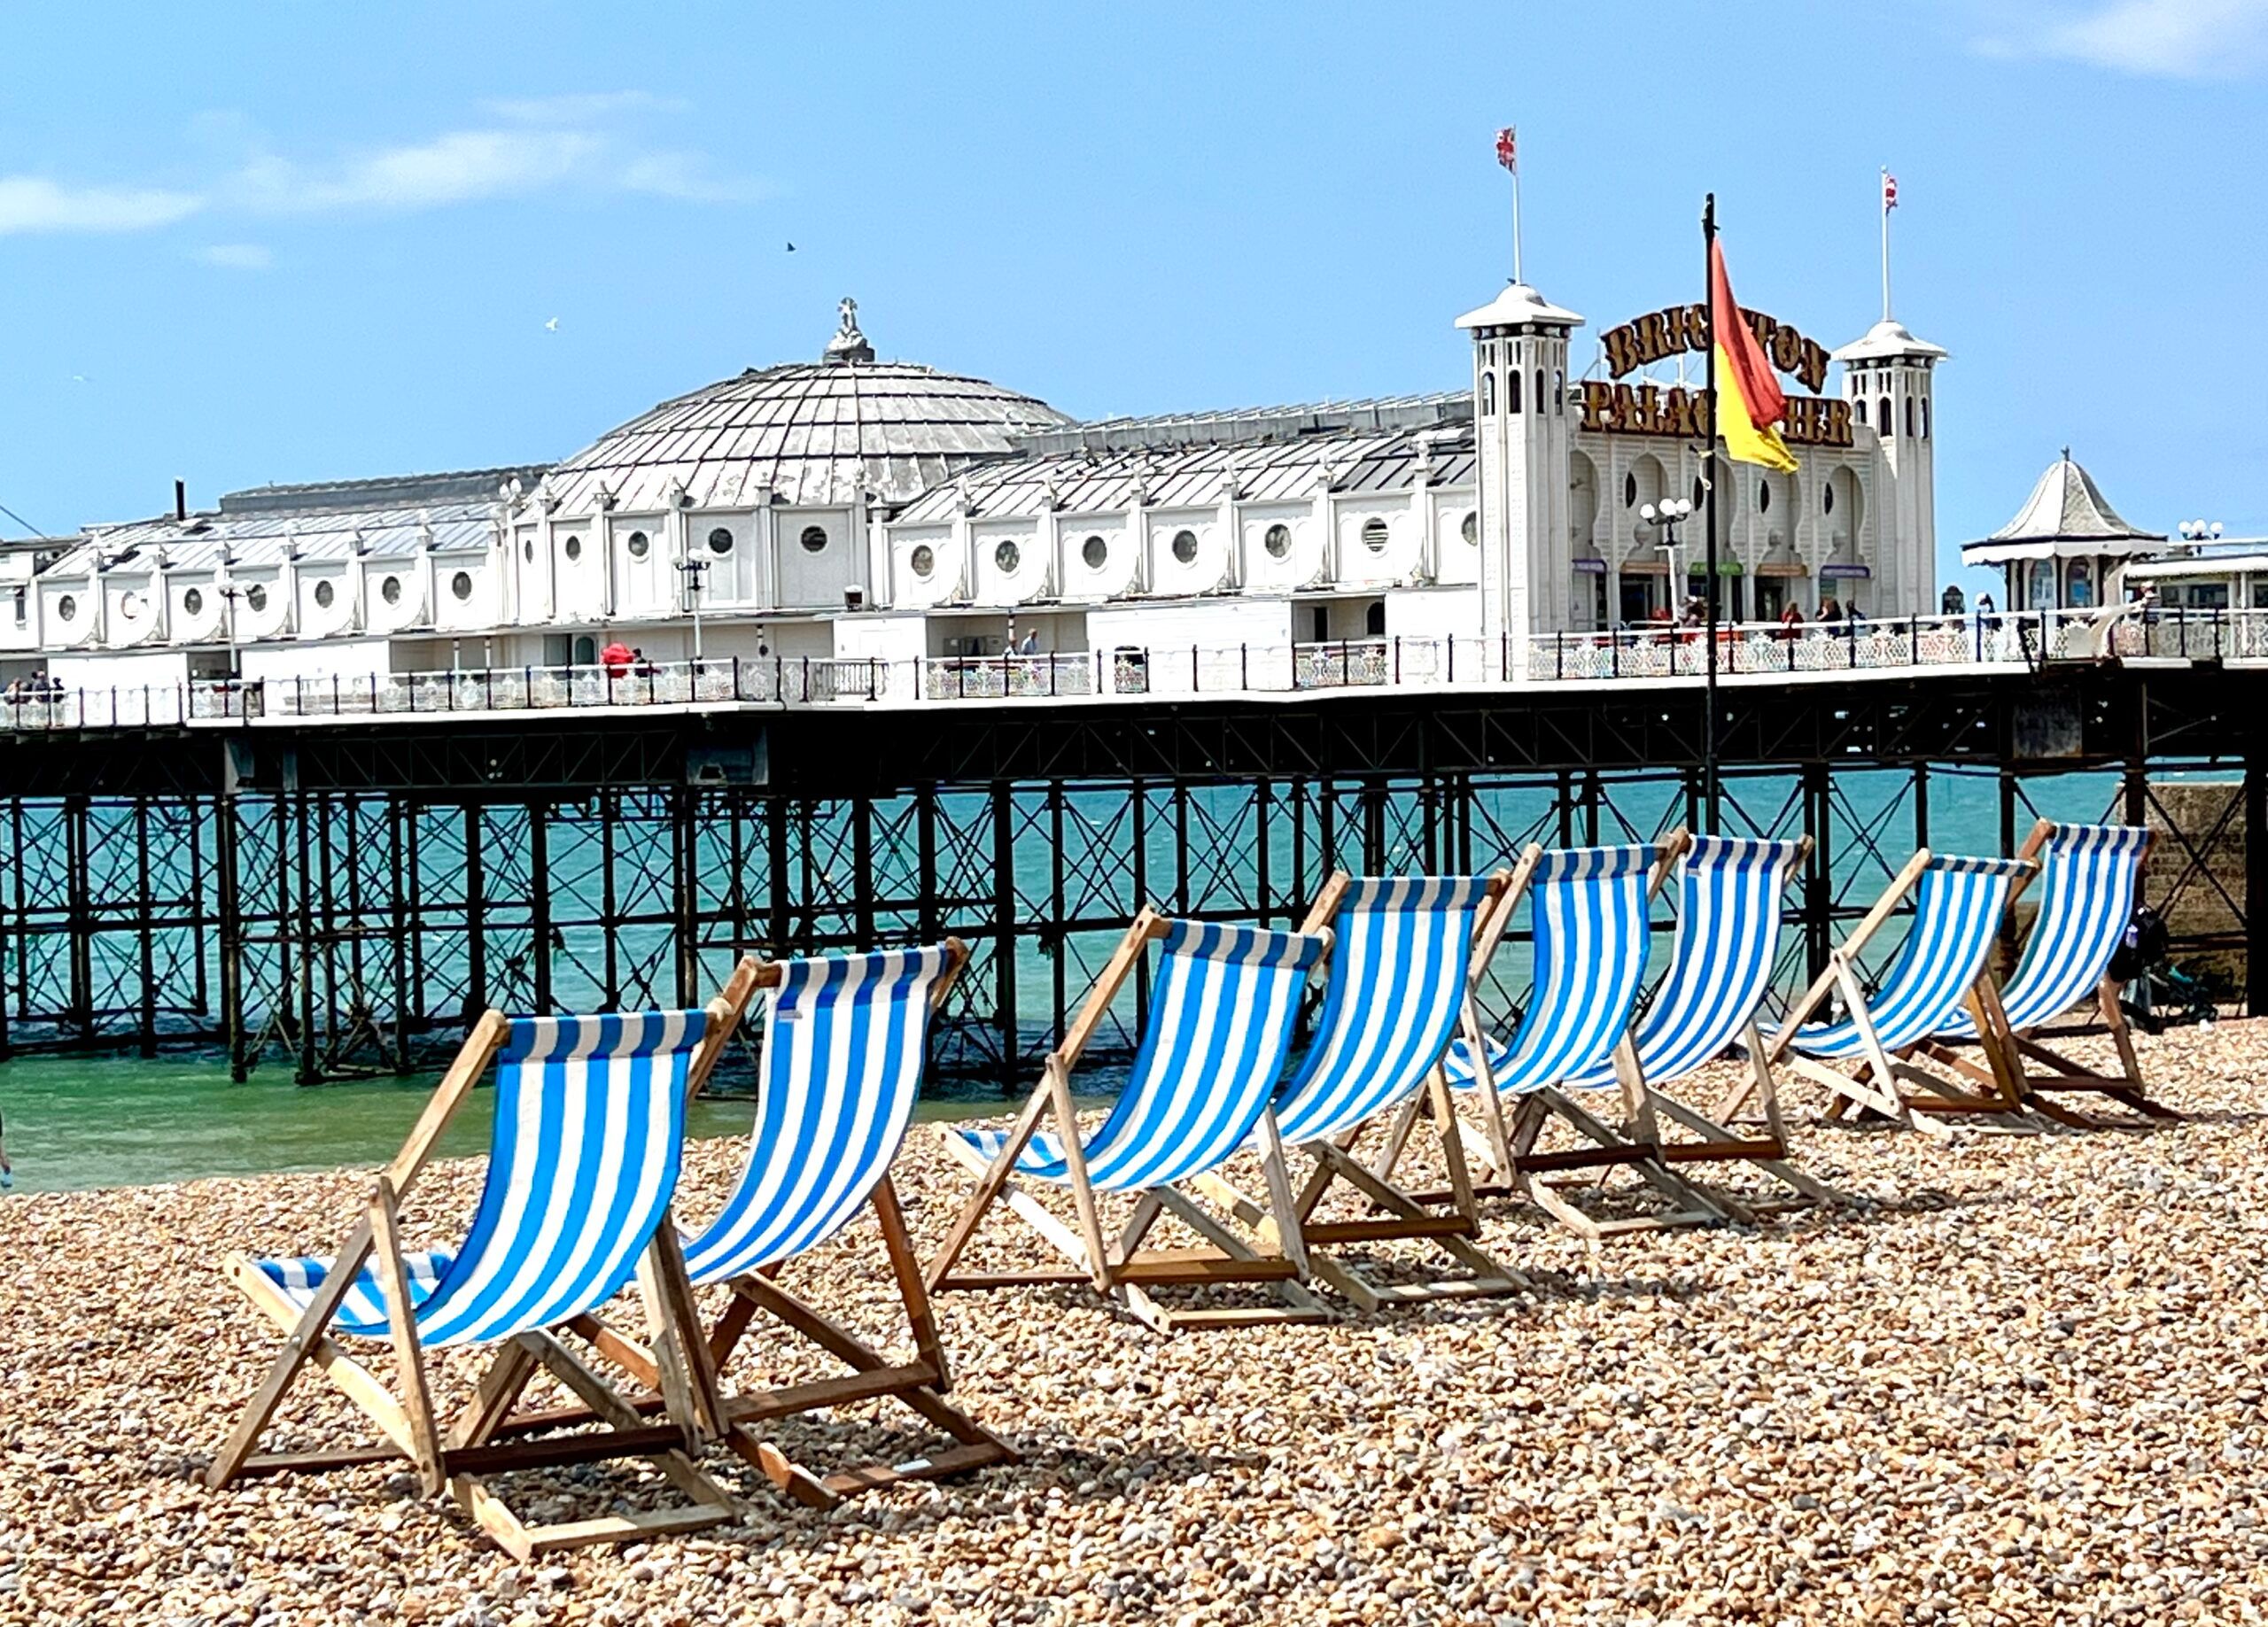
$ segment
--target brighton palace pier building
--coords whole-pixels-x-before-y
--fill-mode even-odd
[[[202,678],[384,697],[435,674],[516,672],[572,685],[617,642],[639,651],[639,671],[691,671],[695,701],[720,667],[882,671],[890,698],[993,693],[1170,687],[1184,667],[1206,688],[1233,662],[1253,688],[1302,659],[1447,662],[1452,680],[1528,678],[1544,637],[1671,616],[1703,587],[1700,512],[1667,536],[1642,512],[1658,500],[1702,495],[1706,312],[1675,305],[1588,337],[1582,317],[1518,283],[1455,321],[1471,348],[1465,387],[1393,399],[1080,422],[1003,384],[877,356],[848,299],[819,359],[753,368],[658,405],[555,465],[244,490],[206,512],[173,511],[0,553],[0,678],[61,690],[197,689]],[[1721,614],[1757,621],[1830,598],[1880,619],[1934,609],[1933,380],[1946,353],[1888,320],[1831,353],[1794,326],[1751,314],[1790,396],[1793,476],[1716,462]]]

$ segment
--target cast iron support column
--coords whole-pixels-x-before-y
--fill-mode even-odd
[[[531,898],[530,911],[532,999],[535,1011],[546,1014],[554,1009],[552,953],[553,918],[548,847],[548,804],[532,801],[527,806]]]
[[[467,956],[467,980],[462,1021],[468,1030],[487,1006],[486,946],[484,928],[486,903],[481,809],[478,803],[469,803],[464,810],[465,888],[464,893]],[[610,990],[610,1008],[619,1009]]]
[[[1833,944],[1833,914],[1831,804],[1828,764],[1816,762],[1804,764],[1802,774],[1805,830],[1812,837],[1813,846],[1806,863],[1802,908],[1808,980],[1815,979],[1825,971]]]
[[[2245,859],[2244,929],[2246,946],[2246,1014],[2256,1017],[2268,1014],[2268,732],[2256,716],[2250,722],[2243,784]]]
[[[1014,877],[1014,784],[1007,781],[995,781],[990,788],[994,868],[995,1015],[1002,1042],[1001,1083],[1012,1086],[1020,1073],[1021,1042],[1017,997],[1016,893]]]

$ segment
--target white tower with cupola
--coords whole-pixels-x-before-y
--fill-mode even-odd
[[[1487,678],[1524,677],[1530,633],[1559,624],[1573,591],[1569,532],[1571,417],[1568,409],[1567,363],[1570,334],[1584,319],[1544,300],[1532,286],[1514,282],[1487,305],[1456,319],[1472,338],[1483,670]]]
[[[1873,428],[1878,439],[1880,457],[1874,485],[1875,580],[1863,608],[1872,616],[1891,616],[1932,612],[1937,608],[1933,470],[1933,367],[1950,354],[1939,346],[1917,339],[1904,325],[1886,316],[1860,339],[1832,353],[1844,368],[1844,392],[1855,422]]]

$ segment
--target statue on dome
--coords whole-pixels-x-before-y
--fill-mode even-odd
[[[858,327],[856,299],[846,296],[839,301],[838,309],[840,325],[838,330],[829,340],[824,353],[825,360],[834,362],[868,362],[874,360],[874,352]]]

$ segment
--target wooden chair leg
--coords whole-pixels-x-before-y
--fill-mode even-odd
[[[390,1181],[381,1174],[368,1211],[395,1360],[397,1383],[409,1424],[415,1460],[425,1495],[436,1496],[446,1488],[439,1431],[400,1244],[396,1201]]]

